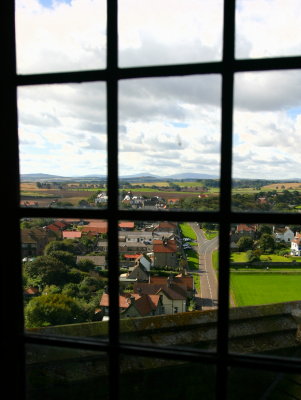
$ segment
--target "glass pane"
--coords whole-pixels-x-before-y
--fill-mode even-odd
[[[80,84],[22,87],[18,89],[19,144],[21,179],[21,205],[25,207],[52,207],[66,208],[73,207],[82,208],[106,206],[107,199],[106,192],[106,178],[107,168],[106,145],[107,141],[106,132],[105,86],[101,83]]]
[[[299,346],[299,334],[301,321],[300,317],[301,313],[301,256],[292,255],[292,249],[299,246],[300,226],[253,224],[246,224],[242,223],[232,226],[231,236],[230,283],[231,294],[230,325],[230,349],[235,352],[252,353],[258,353],[294,355]]]
[[[295,71],[240,73],[235,76],[234,142],[233,149],[233,172],[232,209],[237,211],[282,212],[298,212],[301,205],[301,183],[298,172],[300,170],[299,137],[301,114],[301,102],[298,89],[301,81],[301,71]]]
[[[107,290],[107,225],[107,221],[75,219],[25,218],[21,221],[21,249],[23,269],[24,295],[25,328],[30,331],[33,329],[35,333],[46,334],[107,338],[107,327],[105,307],[100,304],[101,297]]]
[[[150,358],[133,356],[122,356],[121,361],[121,368],[122,372],[121,379],[121,399],[140,400],[143,392],[143,399],[149,400],[153,400],[154,398],[171,400],[183,398],[194,400],[201,399],[215,399],[215,383],[216,375],[214,366],[208,365],[188,363],[179,361],[159,359],[154,357]],[[184,376],[185,382],[183,381]]]
[[[75,1],[67,0],[35,0],[31,1],[25,0],[18,0],[16,4],[16,44],[18,73],[23,74],[43,73],[104,68],[106,60],[106,0],[79,0]]]
[[[122,339],[126,341],[136,341],[161,345],[186,346],[214,350],[216,337],[216,317],[218,285],[217,279],[218,247],[218,224],[203,224],[183,222],[179,223],[168,221],[136,222],[131,229],[119,231],[120,271],[120,326]],[[120,226],[126,222],[120,222]]]
[[[219,0],[207,0],[203,1],[191,0],[167,0],[163,2],[159,0],[154,0],[150,2],[146,0],[119,0],[119,51],[120,67],[132,66],[199,62],[220,60],[222,48],[223,1]]]
[[[300,55],[301,51],[301,29],[299,16],[301,10],[299,0],[291,0],[287,1],[279,0],[256,0],[256,4],[251,0],[238,0],[236,10],[236,58],[255,58]]]
[[[297,398],[301,395],[300,386],[300,376],[298,375],[261,370],[255,370],[239,368],[231,368],[229,374],[228,400],[239,400],[243,398],[247,400],[261,399],[274,400],[280,400]]]
[[[142,209],[195,210],[217,210],[219,206],[220,142],[220,76],[196,76],[173,78],[136,79],[121,82],[119,89],[120,96],[119,111],[119,178],[121,197],[121,207],[136,210]]]
[[[56,400],[71,399],[78,400],[83,398],[92,400],[96,398],[102,400],[108,399],[108,371],[107,358],[105,353],[92,351],[72,349],[61,347],[50,347],[30,344],[26,346],[26,398],[32,400],[39,400],[42,398]]]

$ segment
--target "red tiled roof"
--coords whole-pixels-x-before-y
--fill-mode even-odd
[[[142,256],[140,255],[142,254],[124,254],[123,256],[126,258],[130,259],[131,258],[137,259]]]
[[[171,284],[171,286],[170,287],[167,283],[163,284],[157,284],[141,282],[135,282],[134,285],[134,293],[153,295],[153,294],[156,295],[163,291],[166,296],[171,299],[176,300],[184,300],[188,297],[187,296],[186,286],[181,284]]]
[[[130,293],[126,293],[126,294],[119,295],[119,307],[122,308],[128,308],[130,305],[131,304],[130,297],[133,296],[137,299],[140,298],[140,295],[135,293],[131,294]],[[108,307],[109,305],[109,295],[105,293],[103,293],[103,294],[100,301],[100,306],[103,306]]]
[[[247,232],[256,231],[257,229],[255,225],[248,225],[244,224],[241,224],[237,225],[237,229],[236,227],[237,232],[244,232],[242,231]]]
[[[160,240],[153,240],[153,249],[154,253],[173,253],[177,251],[177,245],[175,240],[167,240],[166,245],[163,244],[164,241]]]
[[[160,229],[164,229],[168,228],[169,230],[169,228],[176,229],[176,224],[171,222],[163,221],[161,222],[160,222],[158,226]]]
[[[26,294],[31,295],[37,294],[39,293],[39,289],[35,287],[30,287],[24,290],[25,295]]]
[[[97,227],[89,225],[85,226],[84,226],[81,231],[84,232],[88,232],[97,234],[98,233],[107,233],[107,226],[105,227]]]
[[[64,240],[66,237],[67,239],[70,238],[81,238],[82,234],[82,232],[76,231],[64,231],[62,232]]]
[[[134,222],[120,222],[119,225],[120,228],[134,228]]]
[[[160,295],[143,295],[137,299],[136,300],[134,304],[135,308],[137,309],[141,316],[145,316],[149,314],[157,308],[160,299]]]

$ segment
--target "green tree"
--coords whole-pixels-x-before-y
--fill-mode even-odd
[[[68,279],[68,270],[66,266],[62,262],[55,258],[50,256],[40,256],[35,259],[24,264],[24,272],[27,277],[38,282],[40,287],[43,288],[47,285],[53,285],[62,286]]]
[[[267,234],[272,234],[272,227],[268,225],[260,225],[258,229],[258,231],[262,234],[266,233]]]
[[[252,249],[254,244],[253,239],[249,236],[243,236],[238,240],[237,244],[239,251],[245,252],[244,251],[250,250]]]
[[[71,253],[66,251],[60,250],[54,250],[48,253],[50,256],[55,258],[61,262],[66,266],[71,267],[75,267],[76,265],[76,257]]]
[[[63,240],[56,240],[52,241],[45,246],[44,253],[45,255],[49,255],[54,251],[66,251],[73,254],[79,254],[80,252],[76,241],[74,240],[67,239]]]
[[[95,269],[95,263],[92,261],[88,259],[82,259],[84,260],[80,260],[77,264],[77,268],[82,271],[87,272],[88,272]]]
[[[85,321],[85,313],[76,300],[63,294],[47,294],[32,299],[27,305],[25,309],[25,323],[27,328],[39,327],[53,325],[69,324],[77,322],[81,322]]]
[[[258,242],[260,248],[263,252],[268,254],[273,252],[275,248],[275,240],[273,236],[269,234],[265,233],[263,234],[262,234]]]

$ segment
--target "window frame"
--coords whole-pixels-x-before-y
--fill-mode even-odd
[[[1,81],[2,87],[1,96],[4,109],[1,121],[1,132],[5,145],[2,146],[2,171],[6,172],[2,182],[9,196],[1,198],[1,207],[4,212],[5,229],[1,232],[3,248],[13,250],[3,256],[3,265],[14,265],[16,268],[1,268],[1,318],[4,328],[1,333],[3,363],[6,367],[1,377],[3,385],[7,386],[12,395],[20,399],[25,398],[26,348],[27,344],[38,344],[42,346],[59,346],[77,349],[88,349],[107,353],[109,362],[109,378],[110,398],[117,399],[119,392],[119,355],[124,354],[182,360],[193,362],[208,363],[216,366],[216,399],[226,399],[229,367],[237,367],[286,372],[301,372],[300,360],[272,356],[229,354],[228,345],[229,313],[229,261],[230,251],[229,234],[231,223],[272,223],[301,224],[301,214],[255,213],[241,213],[231,211],[233,96],[234,73],[245,72],[301,69],[301,56],[238,60],[234,58],[235,30],[235,0],[224,0],[223,35],[223,56],[221,61],[201,63],[123,68],[118,68],[118,27],[117,0],[107,0],[107,68],[103,70],[66,72],[44,74],[18,75],[16,71],[15,40],[15,16],[14,1],[10,0],[0,3],[0,37],[5,38],[2,42]],[[222,77],[222,99],[220,193],[220,209],[216,212],[199,212],[136,211],[119,210],[118,204],[118,81],[124,79],[195,75],[218,74]],[[152,221],[156,220],[213,222],[220,225],[219,262],[223,264],[219,274],[217,341],[217,351],[212,353],[199,350],[172,349],[119,342],[118,265],[118,220],[139,220]],[[92,82],[101,81],[107,84],[108,176],[108,206],[107,210],[73,209],[25,209],[20,207],[17,100],[17,90],[19,86],[48,84]],[[109,331],[109,341],[105,342],[80,338],[42,336],[24,332],[21,259],[21,247],[19,222],[22,217],[91,218],[107,219],[109,228],[108,239],[110,312]],[[14,282],[13,286],[6,282]]]

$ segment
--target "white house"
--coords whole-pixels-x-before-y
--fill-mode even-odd
[[[280,228],[273,226],[273,233],[276,241],[284,241],[288,243],[292,241],[294,238],[294,234],[292,230],[288,227]]]
[[[104,192],[102,192],[98,194],[95,200],[95,204],[100,203],[107,203],[108,201],[108,197],[106,193]]]
[[[291,242],[291,255],[296,256],[301,256],[301,234],[298,232],[296,232],[296,234],[294,238]]]

